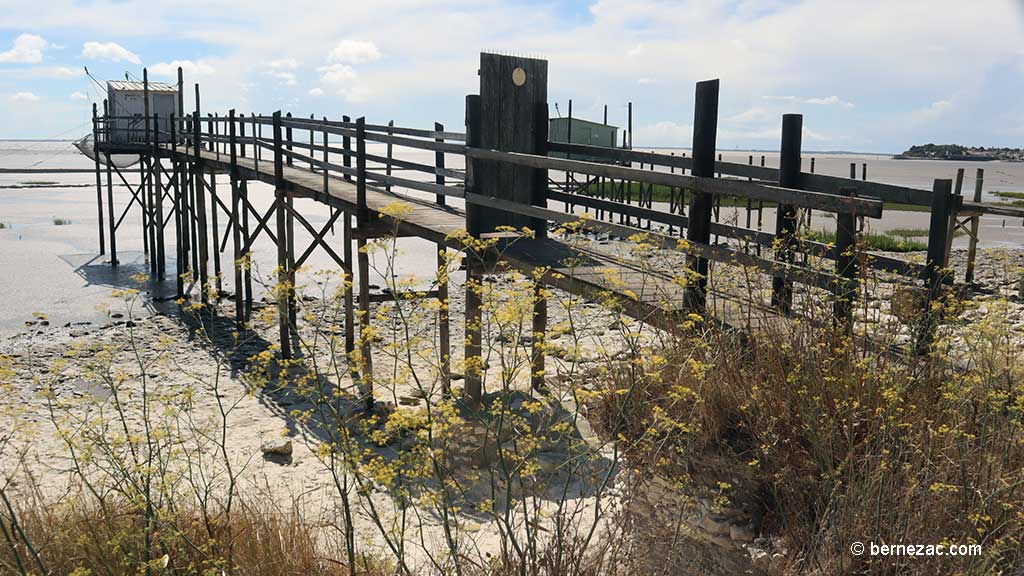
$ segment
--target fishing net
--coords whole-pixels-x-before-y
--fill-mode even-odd
[[[108,156],[104,154],[99,156],[99,163],[106,165],[108,157],[111,165],[118,168],[124,168],[129,167],[139,162],[140,157],[136,155],[122,154],[113,154]],[[96,154],[93,136],[94,135],[90,134],[72,143],[84,155],[91,159],[96,160]]]

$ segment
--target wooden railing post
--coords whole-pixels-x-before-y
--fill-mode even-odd
[[[975,264],[980,223],[980,216],[976,214],[971,217],[968,257],[967,265],[965,275],[965,283],[972,284],[974,280]],[[978,168],[976,174],[975,188],[973,200],[976,204],[982,202],[982,197],[984,178],[984,169]]]
[[[291,359],[290,303],[292,292],[292,287],[288,285],[289,274],[288,268],[289,264],[287,236],[286,201],[286,191],[283,173],[284,157],[281,128],[281,111],[276,111],[273,116],[274,176],[278,267],[277,274],[278,278],[277,297],[279,335],[282,359]]]
[[[779,185],[786,188],[799,188],[801,184],[800,180],[802,128],[802,114],[784,114],[783,121],[780,154]],[[797,209],[792,205],[778,205],[776,211],[776,222],[775,257],[776,261],[788,264],[793,262],[793,250],[797,225]],[[773,275],[772,306],[787,315],[792,312],[793,281],[785,276]]]
[[[351,168],[351,139],[347,132],[343,133],[342,140],[343,155],[342,162],[344,167]],[[351,120],[349,116],[343,114],[342,119],[344,124],[349,124]],[[351,175],[346,173],[344,176],[344,180],[349,182],[353,181]]]
[[[694,177],[714,178],[719,90],[719,79],[697,82],[696,87],[693,138],[692,146],[693,162],[691,172]],[[686,238],[689,242],[706,245],[709,243],[713,203],[712,195],[702,192],[690,191],[689,219]],[[702,312],[705,310],[708,278],[708,259],[692,255],[687,258],[687,273],[695,276],[687,279],[688,283],[685,295],[686,305]]]
[[[240,157],[245,158],[246,156],[246,150],[245,137],[246,139],[245,129],[244,114],[241,114],[239,118],[238,125],[238,137],[239,153]]]
[[[393,146],[392,142],[388,142],[386,146],[386,154],[387,162],[385,166],[385,173],[389,178],[392,174]],[[393,120],[389,120],[387,134],[392,136],[393,132],[391,128],[395,125]],[[385,191],[391,192],[391,185],[389,181],[388,183],[385,183]]]
[[[837,213],[837,219],[836,240],[834,248],[834,257],[836,264],[836,273],[838,285],[834,294],[833,311],[835,325],[843,326],[847,332],[852,332],[853,322],[853,304],[856,294],[857,286],[856,239],[857,228],[855,215],[851,213]],[[851,197],[855,195],[855,189],[850,187],[844,187],[839,190],[839,195]]]
[[[948,231],[948,217],[952,208],[952,179],[935,179],[933,186],[926,269],[924,308],[916,342],[916,353],[925,354],[930,350],[938,322],[938,311],[932,309],[934,302],[940,298],[944,275],[944,265],[946,238]]]
[[[285,129],[285,141],[286,147],[289,153],[293,151],[293,133],[291,124],[289,123]],[[293,165],[293,160],[290,154],[286,158],[286,163],[289,167]],[[292,118],[292,114],[289,112],[285,115],[289,120]]]

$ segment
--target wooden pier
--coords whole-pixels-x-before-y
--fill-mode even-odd
[[[202,114],[197,84],[195,111],[167,116],[147,115],[134,124],[144,137],[113,138],[120,116],[93,108],[101,247],[106,236],[112,266],[117,266],[117,231],[134,205],[141,208],[144,243],[154,280],[174,276],[179,297],[195,293],[205,304],[226,285],[231,285],[237,322],[243,326],[252,313],[254,290],[247,262],[258,238],[269,238],[277,247],[279,332],[282,358],[293,357],[292,336],[297,324],[294,300],[295,273],[316,249],[325,252],[357,285],[345,294],[345,348],[351,353],[379,295],[370,295],[367,240],[395,234],[425,239],[443,250],[466,251],[462,230],[475,238],[502,238],[510,228],[529,228],[535,235],[499,242],[505,267],[536,274],[537,282],[591,298],[611,298],[633,317],[671,332],[688,312],[707,314],[709,262],[752,268],[773,278],[772,297],[762,308],[781,320],[793,314],[793,284],[803,284],[833,295],[835,323],[851,328],[857,281],[866,267],[894,274],[932,300],[951,279],[945,272],[949,241],[964,205],[979,213],[984,205],[963,203],[951,180],[938,180],[930,191],[801,172],[801,115],[783,117],[781,169],[715,161],[719,83],[715,80],[697,83],[692,157],[548,141],[547,61],[484,53],[480,62],[480,93],[467,96],[465,132],[366,123],[365,118],[330,120],[281,115]],[[884,201],[931,206],[928,262],[920,264],[889,257],[854,258],[862,218],[881,218]],[[640,233],[663,249],[684,251],[693,283],[680,283],[672,273],[652,273],[617,255],[581,248],[548,232],[549,225],[574,222],[586,230],[627,238]],[[802,216],[812,210],[835,213],[839,227],[835,246],[807,241],[796,235]],[[467,288],[465,359],[481,357],[479,295]],[[675,199],[666,211],[632,199],[633,184],[670,187]],[[746,199],[748,215],[746,227],[717,222],[718,200],[724,197]],[[352,368],[367,406],[373,405],[372,355],[364,339],[360,365]],[[774,233],[750,227],[749,210],[753,203],[778,205]],[[113,154],[138,154],[141,183],[135,187],[108,159]],[[331,207],[326,225],[314,227],[294,203],[302,197]],[[254,180],[274,186],[275,195],[270,207],[254,207],[247,188]],[[495,270],[484,264],[497,253],[464,259],[468,284]],[[442,306],[438,347],[446,365],[450,362],[449,317]],[[131,201],[120,215],[114,215],[114,176],[130,189]],[[469,402],[481,401],[481,374],[466,373],[465,394]],[[434,152],[430,165],[399,158],[396,148]],[[538,298],[534,312],[533,332],[545,332],[546,302]],[[544,356],[534,341],[534,386],[542,385]],[[296,223],[312,237],[310,246],[296,247]],[[230,197],[217,194],[216,177],[230,179]],[[807,265],[807,256],[835,263],[829,271]],[[726,324],[739,323],[744,313],[726,314],[713,320]],[[464,172],[446,167],[451,156],[465,157]],[[368,142],[387,145],[384,155],[367,152]],[[447,284],[426,296],[447,301]],[[399,218],[390,213],[395,201],[407,206]],[[568,206],[584,207],[586,219],[568,211]],[[464,199],[465,210],[448,204],[448,198]],[[930,334],[925,330],[917,347],[927,349]],[[165,245],[167,228],[173,228],[174,246]],[[174,258],[175,270],[166,271],[168,251]],[[566,210],[549,208],[548,201],[564,203]],[[593,183],[601,183],[600,194],[587,193]],[[104,199],[107,204],[106,231],[102,220]],[[331,234],[340,223],[341,243]],[[615,270],[618,281],[609,280],[608,270]]]

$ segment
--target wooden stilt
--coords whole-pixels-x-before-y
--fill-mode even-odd
[[[245,289],[245,319],[248,321],[251,317],[253,302],[252,279],[251,274],[251,247],[245,250],[243,254],[244,265],[243,276],[243,281]],[[249,246],[251,241],[250,237],[249,216],[249,211],[247,208],[242,210],[242,238],[244,245]],[[241,180],[241,199],[243,207],[247,207],[249,202],[248,195],[248,180]]]
[[[234,289],[235,320],[239,328],[243,326],[245,317],[244,308],[244,298],[245,290],[243,284],[243,277],[241,261],[241,224],[239,210],[240,203],[238,181],[235,116],[235,109],[230,109],[228,120],[229,154],[230,164],[229,173],[231,189],[231,213],[233,248]]]
[[[175,260],[175,270],[176,294],[179,298],[184,296],[183,275],[185,271],[186,247],[184,231],[185,231],[185,216],[182,205],[180,179],[180,162],[177,158],[177,118],[173,113],[170,118],[170,141],[172,145],[171,165],[172,169],[172,199],[174,204],[175,220],[175,237],[176,241]]]
[[[373,384],[372,344],[368,332],[370,321],[369,266],[365,235],[360,234],[357,243],[359,294],[360,355],[361,359],[360,372],[361,391],[366,410],[371,411],[374,403]],[[365,118],[361,117],[356,120],[356,173],[357,195],[357,227],[364,232],[369,226],[369,213],[366,201],[366,162],[365,139]]]
[[[219,203],[217,194],[216,177],[216,173],[212,170],[209,175],[210,183],[209,187],[211,199],[211,218],[213,241],[213,253],[214,275],[215,288],[218,295],[222,290],[222,274],[220,242],[219,213]]]
[[[98,226],[99,254],[103,256],[106,252],[105,245],[104,215],[103,210],[102,183],[101,178],[100,156],[98,150],[100,139],[99,134],[97,105],[94,101],[92,108],[93,130],[93,139],[94,159],[96,183]]]
[[[786,188],[800,188],[801,145],[802,139],[802,114],[784,114],[783,121],[780,158],[779,185]],[[792,263],[794,258],[793,248],[797,225],[797,212],[795,207],[788,205],[777,206],[776,223],[776,247],[775,259],[780,262]],[[773,288],[771,301],[773,306],[787,315],[792,312],[793,282],[790,278],[776,276],[772,278]]]
[[[352,231],[352,219],[350,214],[346,212],[343,216],[343,255],[346,265],[344,269],[345,277],[344,303],[345,313],[345,354],[350,357],[354,350],[355,334],[355,322],[353,289],[355,280],[353,272]]]
[[[698,83],[696,89],[694,125],[692,175],[702,177],[714,177],[719,85],[718,79]],[[713,205],[713,197],[709,194],[691,191],[687,240],[698,244],[708,244],[710,240],[710,229]],[[685,295],[686,304],[699,311],[705,310],[709,267],[707,259],[690,256],[686,267],[697,277],[691,279]]]
[[[154,114],[153,122],[154,134],[154,148],[152,161],[156,207],[156,213],[154,218],[156,243],[156,271],[158,280],[164,280],[166,271],[165,260],[165,246],[163,204],[164,192],[162,182],[162,160],[160,156],[159,141],[159,116]]]
[[[209,260],[208,243],[209,233],[207,227],[207,215],[205,199],[205,167],[200,152],[202,147],[201,116],[197,108],[193,121],[195,149],[195,160],[193,164],[193,186],[195,197],[196,224],[198,243],[198,263],[201,299],[203,304],[209,304],[209,281],[207,265]]]
[[[116,241],[116,223],[114,211],[112,179],[112,162],[110,154],[105,154],[108,206],[108,210],[110,250],[111,266],[116,268],[118,264]]]
[[[547,300],[544,290],[544,284],[535,280],[533,290],[534,306],[532,320],[532,330],[533,334],[531,346],[531,387],[535,390],[543,390],[545,386],[545,357],[544,350],[548,311]]]
[[[464,379],[465,383],[464,397],[471,406],[480,406],[482,401],[483,385],[482,332],[482,307],[481,292],[483,284],[484,271],[482,265],[478,262],[467,262],[466,267],[465,302],[465,346],[464,357],[466,362]]]
[[[287,238],[288,234],[286,214],[286,192],[283,174],[284,153],[282,148],[281,115],[279,110],[273,114],[274,165],[275,169],[275,194],[277,237],[278,276],[277,298],[279,322],[279,335],[282,359],[292,359],[290,323],[290,312],[291,286],[289,286]]]

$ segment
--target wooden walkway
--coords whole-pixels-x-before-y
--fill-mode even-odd
[[[526,274],[545,267],[544,282],[567,292],[593,300],[614,301],[631,317],[666,330],[677,328],[681,312],[686,312],[685,291],[668,273],[647,270],[614,255],[578,248],[565,241],[549,238],[518,238],[500,253],[501,260]],[[380,221],[384,230],[397,231],[400,236],[414,236],[461,251],[465,248],[455,234],[466,229],[465,210],[367,186],[366,203],[372,221]],[[353,214],[358,208],[356,184],[341,177],[328,174],[326,193],[323,174],[304,167],[285,165],[282,170],[287,190],[297,198],[308,198]],[[275,184],[274,163],[269,161],[235,157],[241,179],[258,180],[271,185]],[[232,168],[229,155],[201,149],[200,158],[208,169],[227,172]],[[735,303],[722,309],[734,311],[733,317],[718,317],[715,322],[728,326],[750,319],[750,310],[743,311]],[[164,146],[168,157],[195,162],[194,148]],[[406,206],[400,219],[392,218],[389,209],[396,201]],[[756,316],[766,318],[777,316],[760,310]]]

